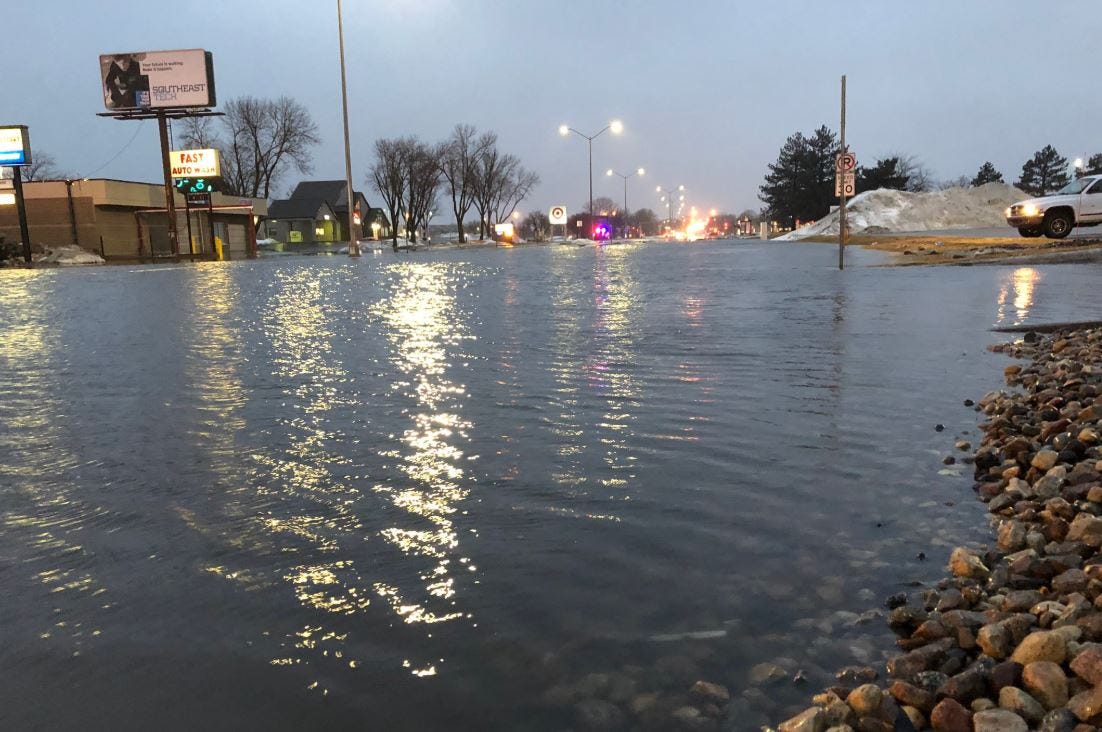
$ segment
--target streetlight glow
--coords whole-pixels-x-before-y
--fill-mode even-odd
[[[564,124],[559,126],[559,135],[565,136],[569,134],[569,129],[568,125]]]
[[[623,129],[623,123],[619,120],[614,120],[610,123],[609,127],[612,133],[617,135],[622,133]]]
[[[608,169],[606,172],[606,176],[610,177],[612,176],[614,171],[612,169]]]
[[[637,175],[641,176],[645,174],[645,169],[641,167],[637,169]]]
[[[1082,158],[1076,158],[1073,164],[1075,168],[1082,168],[1084,167]]]

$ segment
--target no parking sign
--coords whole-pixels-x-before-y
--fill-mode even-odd
[[[549,223],[552,225],[567,225],[567,212],[565,206],[552,206],[549,211]]]

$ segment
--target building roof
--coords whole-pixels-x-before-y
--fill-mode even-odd
[[[302,181],[295,188],[291,195],[291,200],[298,199],[321,199],[328,203],[334,212],[342,212],[347,211],[347,198],[345,194],[346,180],[325,180],[323,181]],[[353,194],[357,201],[362,201],[361,209],[369,207],[366,197],[360,192],[354,189]]]
[[[275,220],[284,219],[304,219],[315,220],[326,213],[334,215],[333,209],[326,200],[319,198],[303,198],[282,199],[273,201],[268,210],[268,217]]]

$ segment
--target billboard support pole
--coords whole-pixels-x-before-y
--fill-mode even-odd
[[[13,167],[13,182],[16,199],[18,219],[22,241],[24,261],[29,264],[32,260],[32,256],[24,195],[21,172],[21,166],[17,165]]]
[[[185,214],[187,226],[187,230],[189,249],[189,254],[193,256],[196,254],[192,229],[191,204],[189,196],[185,193]]]
[[[845,170],[836,170],[836,175],[842,175],[842,181],[839,212],[839,236],[838,269],[844,270],[844,254],[847,237],[848,222],[847,217],[847,198],[845,188]],[[841,100],[840,141],[841,153],[844,157],[847,151],[846,140],[846,75],[841,76]]]
[[[168,219],[168,233],[171,252],[174,257],[178,257],[179,251],[173,180],[171,176],[170,155],[166,116],[164,110],[158,110],[157,115],[160,137],[167,213]]]

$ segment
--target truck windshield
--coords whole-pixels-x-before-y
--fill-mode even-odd
[[[1065,194],[1079,194],[1090,184],[1095,180],[1092,178],[1081,178],[1071,182],[1057,192],[1058,195]]]

